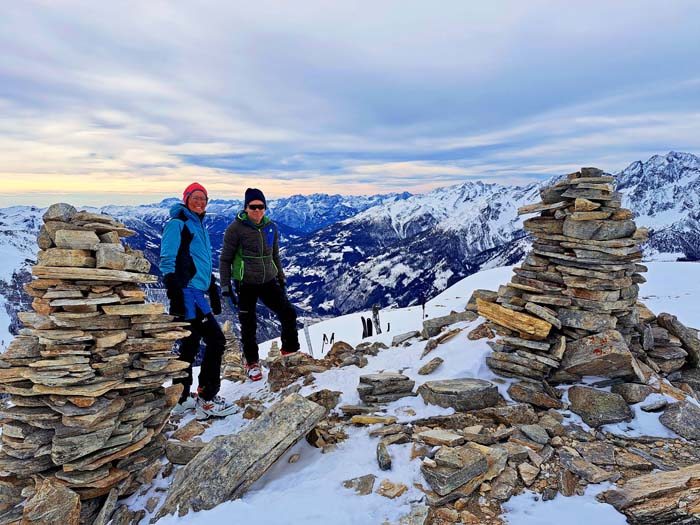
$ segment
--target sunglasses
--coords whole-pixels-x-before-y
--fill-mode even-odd
[[[250,205],[247,207],[251,210],[265,210],[267,206],[263,205],[259,205],[255,204],[256,205]]]

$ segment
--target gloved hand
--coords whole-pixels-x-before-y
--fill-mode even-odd
[[[221,314],[222,310],[221,299],[219,293],[219,289],[216,283],[215,277],[212,273],[208,291],[209,299],[213,314],[217,315]]]
[[[222,286],[222,295],[227,305],[231,311],[235,313],[237,309],[238,304],[238,300],[235,292],[234,292],[229,284]]]
[[[278,284],[282,290],[282,291],[286,296],[286,280],[278,275],[278,276],[276,279]]]
[[[170,273],[163,277],[163,281],[166,287],[168,297],[170,304],[169,313],[174,316],[184,318],[185,314],[184,295],[181,287],[174,273]]]

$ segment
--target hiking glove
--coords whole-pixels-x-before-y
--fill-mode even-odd
[[[174,273],[169,273],[163,277],[163,281],[166,287],[168,300],[170,304],[169,313],[174,316],[184,318],[185,314],[184,296],[183,291]]]
[[[222,313],[222,308],[221,299],[219,293],[219,289],[216,283],[216,277],[212,273],[208,291],[209,299],[211,308],[214,315],[218,315]]]
[[[235,313],[238,303],[237,297],[234,291],[232,290],[230,285],[222,286],[222,295],[227,305],[231,311]]]

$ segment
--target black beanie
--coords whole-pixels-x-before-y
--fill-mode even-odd
[[[251,201],[255,201],[257,200],[262,201],[266,206],[266,200],[264,195],[262,191],[256,188],[249,188],[245,190],[244,205],[245,209]]]

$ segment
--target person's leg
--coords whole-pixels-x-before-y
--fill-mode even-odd
[[[257,325],[256,312],[256,306],[258,298],[258,286],[242,283],[237,286],[238,300],[238,306],[242,345],[247,364],[250,365],[257,363],[259,360],[258,346],[256,338]]]
[[[184,384],[182,393],[180,397],[179,403],[183,403],[189,397],[190,391],[193,381],[192,370],[192,366],[197,354],[202,335],[201,331],[200,321],[192,318],[190,327],[188,328],[191,334],[181,340],[180,347],[180,352],[179,359],[190,364],[186,370],[186,377],[173,379],[173,384]]]
[[[278,316],[282,326],[281,336],[282,350],[289,353],[298,351],[300,347],[298,339],[296,311],[289,301],[281,286],[278,285],[276,281],[271,281],[261,286],[260,297],[261,301],[272,311]]]
[[[217,321],[212,313],[208,313],[200,322],[202,336],[206,345],[198,379],[200,390],[200,396],[206,400],[211,400],[218,394],[220,387],[221,363],[225,345],[225,337]]]

